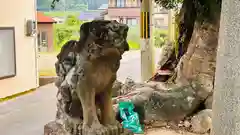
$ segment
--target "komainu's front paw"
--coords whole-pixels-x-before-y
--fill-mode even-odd
[[[107,130],[109,131],[109,135],[133,135],[133,131],[132,133],[130,130],[124,129],[123,128],[121,124],[119,123],[115,124],[117,125],[110,125],[106,126]]]

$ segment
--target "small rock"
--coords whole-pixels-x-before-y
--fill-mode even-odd
[[[177,133],[181,134],[185,133],[181,130],[176,130]]]
[[[132,80],[132,79],[128,77],[128,79],[127,77],[124,83],[121,88],[121,89],[118,93],[118,95],[124,95],[132,91],[133,91],[133,87],[137,84],[133,81],[135,80]]]
[[[128,85],[126,86],[131,87],[135,85],[136,84],[134,80],[129,77],[128,76],[125,80],[124,85]]]
[[[183,127],[184,126],[183,121],[181,121],[178,123],[178,127]]]
[[[212,110],[210,109],[206,109],[204,110],[203,110],[196,114],[196,115],[192,117],[191,122],[191,126],[192,126],[191,128],[193,132],[202,134],[208,132],[212,127]]]
[[[188,128],[192,125],[191,124],[189,121],[185,120],[184,123],[184,127]]]
[[[178,127],[183,127],[183,124],[178,124]]]

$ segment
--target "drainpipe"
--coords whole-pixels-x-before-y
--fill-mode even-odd
[[[38,46],[37,39],[36,35],[32,36],[34,37],[34,46],[35,60],[35,67],[36,81],[36,87],[40,86],[39,85],[39,74],[38,69],[39,71],[38,64],[38,60],[39,56],[38,51]],[[36,0],[34,0],[34,4],[35,14],[35,19],[34,17],[35,21],[36,29],[37,31],[37,9],[36,11],[37,7],[37,3]],[[34,33],[37,34],[37,33],[38,32]]]

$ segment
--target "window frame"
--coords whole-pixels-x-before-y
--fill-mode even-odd
[[[38,43],[39,44],[39,47],[48,47],[48,32],[47,31],[40,31],[38,33],[39,36],[38,36],[38,42],[40,42]],[[42,36],[43,34],[42,33],[45,33],[45,36],[46,36],[46,44],[45,45],[43,45],[44,43],[43,43],[43,36]],[[39,38],[41,38],[39,39]],[[40,41],[39,41],[40,40]],[[39,43],[40,43],[40,44]]]
[[[117,0],[114,2],[116,2],[115,6],[119,8],[127,7],[126,6],[126,0]]]
[[[13,62],[13,71],[14,73],[6,75],[4,75],[0,76],[0,80],[6,79],[9,78],[15,77],[17,73],[16,60],[16,40],[15,27],[0,27],[0,31],[3,30],[11,30],[13,34],[12,36],[13,44],[13,51],[12,49],[13,55],[13,59],[15,59],[11,62]]]

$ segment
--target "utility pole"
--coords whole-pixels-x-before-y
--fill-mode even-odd
[[[168,39],[171,43],[172,42],[175,40],[175,34],[176,36],[175,31],[175,16],[174,18],[175,13],[173,9],[170,9],[168,12]]]
[[[150,78],[152,77],[154,68],[153,55],[153,47],[151,46],[151,42],[150,38],[151,34],[151,27],[150,25],[152,20],[151,17],[151,10],[152,0],[140,0],[141,2],[141,7],[140,24],[140,28],[141,34],[140,32],[141,44],[141,73],[142,81],[146,81]]]

